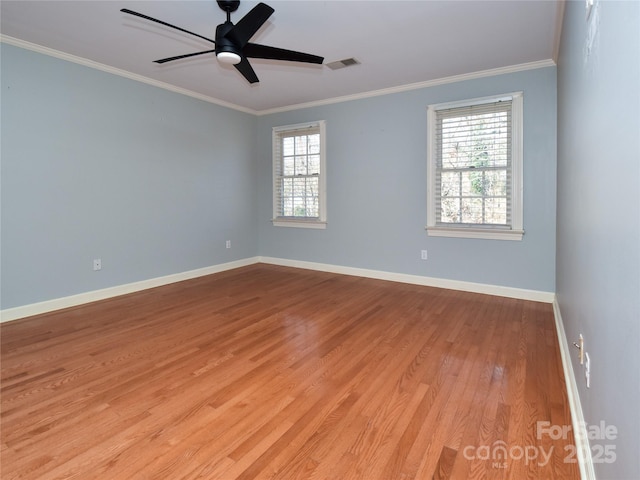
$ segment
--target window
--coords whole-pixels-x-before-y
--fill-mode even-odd
[[[325,160],[325,121],[273,128],[273,175],[274,187],[273,208],[274,212],[273,225],[280,226],[319,228],[326,228]]]
[[[428,208],[427,229],[428,235],[456,237],[521,240],[523,235],[522,202],[522,92],[499,97],[485,98],[453,103],[428,106]]]

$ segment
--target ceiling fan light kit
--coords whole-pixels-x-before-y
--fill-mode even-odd
[[[216,56],[218,61],[225,64],[235,65],[241,62],[241,56],[236,53],[232,52],[228,52],[222,51],[224,52],[217,53]]]
[[[219,7],[226,12],[226,21],[217,26],[215,40],[203,36],[168,23],[128,9],[121,9],[121,12],[136,16],[186,33],[215,44],[215,50],[209,50],[192,53],[156,60],[155,63],[163,64],[172,61],[215,52],[217,60],[221,63],[233,65],[245,78],[250,83],[258,83],[258,78],[247,58],[256,58],[318,64],[323,64],[323,57],[295,51],[257,44],[248,42],[252,36],[257,32],[273,13],[274,9],[263,3],[258,4],[234,25],[230,20],[231,13],[237,10],[240,4],[240,0],[223,1],[217,0]]]

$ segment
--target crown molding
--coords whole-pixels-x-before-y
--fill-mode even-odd
[[[0,42],[64,60],[133,80],[176,93],[184,95],[217,105],[246,113],[257,115],[257,111],[195,92],[121,69],[113,67],[81,57],[73,55],[43,46],[22,40],[2,34],[0,34]]]
[[[332,104],[404,92],[419,89],[493,76],[515,73],[529,70],[556,66],[556,62],[551,59],[543,60],[504,67],[457,75],[393,87],[328,99],[258,111],[258,116]]]
[[[8,44],[92,68],[140,82],[234,110],[259,116],[339,103],[404,92],[419,89],[487,77],[520,72],[535,69],[556,66],[556,62],[550,59],[491,69],[398,86],[327,99],[257,111],[169,84],[90,60],[2,34],[0,34],[0,42]]]

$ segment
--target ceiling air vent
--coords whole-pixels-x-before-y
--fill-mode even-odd
[[[341,69],[347,67],[360,64],[360,62],[354,58],[348,58],[342,60],[336,61],[329,63],[326,64],[327,67],[333,70]]]

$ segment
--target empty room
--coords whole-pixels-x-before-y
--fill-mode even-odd
[[[29,1],[0,2],[0,369],[0,475],[2,479],[366,479],[640,479],[640,19],[640,2],[611,0],[427,1]]]

